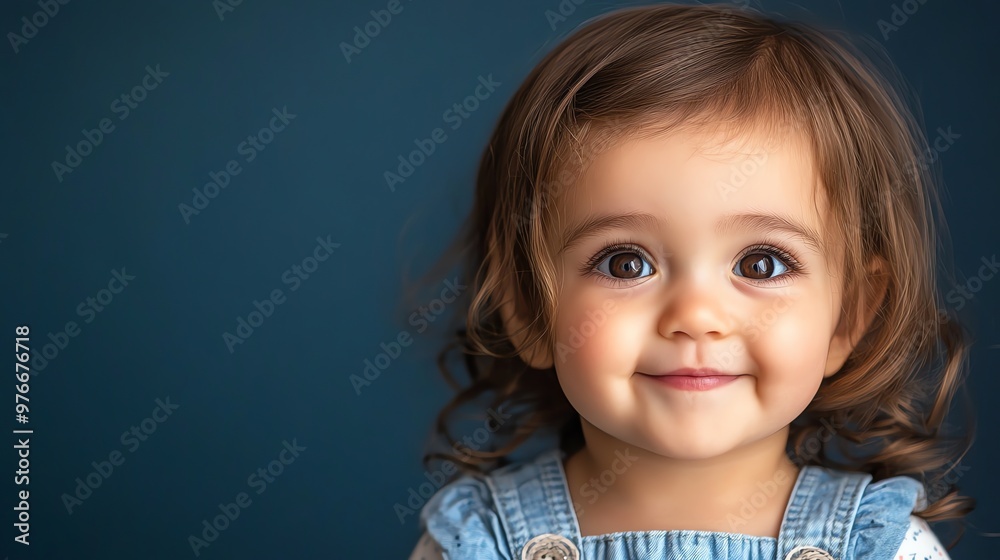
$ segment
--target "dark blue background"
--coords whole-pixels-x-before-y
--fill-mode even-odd
[[[545,15],[559,1],[460,2],[402,1],[403,8],[349,64],[340,48],[388,2],[245,2],[219,17],[211,1],[86,3],[72,0],[14,52],[8,41],[0,49],[3,67],[4,177],[0,215],[3,330],[10,344],[16,324],[30,324],[32,348],[39,350],[71,320],[81,329],[31,381],[31,548],[13,545],[15,488],[9,481],[3,496],[3,553],[13,558],[193,558],[187,538],[244,491],[253,501],[200,555],[206,558],[405,558],[419,534],[415,515],[400,522],[393,506],[426,479],[420,461],[433,416],[449,395],[432,359],[442,341],[440,327],[419,333],[399,295],[452,237],[471,201],[475,166],[497,116],[521,80],[554,44],[585,20],[627,3],[586,0],[553,29]],[[991,2],[928,0],[884,41],[876,21],[892,17],[893,1],[763,2],[764,11],[809,18],[876,37],[883,42],[923,102],[923,122],[932,139],[938,126],[961,135],[940,158],[958,272],[974,277],[981,259],[1000,252],[996,171],[998,8]],[[994,558],[997,541],[981,534],[1000,531],[995,478],[1000,354],[1000,282],[988,280],[961,311],[976,333],[970,387],[977,400],[980,433],[959,484],[980,502],[954,558]],[[448,137],[393,193],[382,176],[438,126]],[[187,224],[178,208],[233,158],[243,170]],[[403,330],[414,340],[359,396],[349,381]],[[51,166],[106,117],[116,126],[78,166],[58,180]],[[222,338],[276,288],[287,298],[231,353]],[[61,499],[115,450],[125,459],[70,515]],[[237,148],[284,106],[296,117],[249,163]],[[472,94],[481,75],[502,84],[454,131],[443,111]],[[141,83],[148,64],[169,74],[123,121],[111,102]],[[138,448],[123,444],[121,434],[150,416],[159,398],[180,406]],[[292,291],[282,274],[312,254],[319,236],[340,246]],[[284,441],[305,447],[259,495],[247,477],[279,457]],[[135,278],[99,313],[80,315],[77,307],[105,287],[120,267]],[[41,10],[35,1],[4,2],[0,31],[21,33],[22,19]],[[14,438],[8,434],[0,463],[5,479],[15,471]],[[449,275],[441,274],[416,300],[426,303],[439,296]],[[13,430],[13,379],[7,379],[3,424]]]

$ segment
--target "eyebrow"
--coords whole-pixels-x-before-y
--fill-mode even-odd
[[[726,214],[717,224],[716,231],[721,234],[735,230],[776,230],[785,232],[798,239],[821,255],[825,254],[825,247],[819,234],[812,228],[783,215],[771,213]],[[560,254],[589,238],[597,236],[609,230],[618,229],[626,229],[646,231],[658,231],[662,223],[661,219],[651,214],[642,212],[628,212],[630,213],[592,216],[570,229],[563,241]]]

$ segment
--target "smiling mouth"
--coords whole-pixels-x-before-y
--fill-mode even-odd
[[[709,369],[694,369],[686,368],[663,374],[648,374],[637,372],[636,373],[650,379],[655,382],[675,389],[689,391],[704,391],[714,389],[729,384],[743,375],[728,374]]]

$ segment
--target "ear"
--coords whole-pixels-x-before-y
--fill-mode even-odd
[[[867,281],[859,294],[862,301],[857,302],[857,308],[861,310],[855,325],[848,325],[843,311],[840,320],[831,339],[824,378],[831,376],[841,369],[870,325],[885,298],[889,276],[887,265],[881,257],[874,256],[867,268]]]
[[[548,348],[544,340],[537,341],[531,348],[527,346],[529,335],[525,328],[528,322],[525,318],[516,312],[515,300],[517,299],[513,288],[508,287],[500,306],[500,311],[505,332],[511,340],[521,359],[532,368],[542,370],[553,367],[554,361],[552,350]]]

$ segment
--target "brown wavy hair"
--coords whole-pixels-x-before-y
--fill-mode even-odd
[[[460,233],[427,277],[437,277],[446,266],[460,263],[467,285],[453,338],[438,355],[438,366],[457,393],[437,416],[435,428],[451,449],[426,453],[424,463],[447,459],[466,472],[486,472],[511,462],[516,449],[540,433],[554,436],[567,454],[583,446],[579,416],[562,393],[553,368],[531,368],[533,348],[554,344],[551,327],[559,289],[553,258],[547,248],[563,196],[592,159],[624,137],[723,124],[738,133],[803,131],[807,136],[846,249],[843,301],[853,303],[877,282],[866,273],[866,262],[883,260],[885,296],[860,341],[840,371],[825,380],[807,410],[791,425],[788,452],[795,462],[871,473],[876,480],[899,475],[913,476],[927,487],[928,503],[918,514],[930,522],[964,517],[975,505],[948,476],[971,446],[974,425],[967,415],[964,429],[946,432],[946,417],[965,375],[969,339],[956,314],[942,304],[936,273],[952,277],[946,258],[936,252],[948,237],[937,190],[938,173],[925,156],[928,142],[917,120],[919,103],[905,95],[904,80],[875,41],[807,23],[784,21],[732,5],[657,5],[619,9],[588,22],[544,56],[507,103],[479,163],[473,206]],[[454,414],[471,403],[497,410],[503,405],[511,416],[494,435],[488,449],[473,449],[448,431]],[[457,352],[469,382],[458,383],[448,362]],[[824,424],[836,426],[835,437],[812,449]],[[846,302],[843,314],[850,325],[864,310]]]

